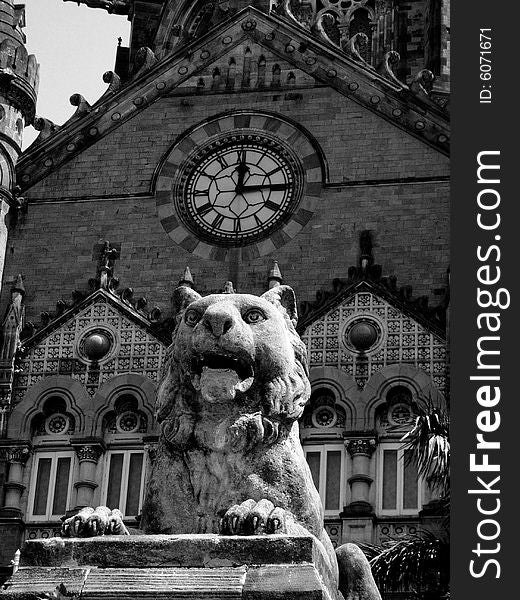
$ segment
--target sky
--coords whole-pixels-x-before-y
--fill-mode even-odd
[[[82,94],[91,105],[108,89],[102,78],[103,73],[114,68],[117,42],[118,37],[122,37],[124,46],[128,45],[130,24],[126,16],[110,15],[105,10],[87,8],[87,6],[61,0],[20,0],[26,7],[26,27],[24,31],[27,37],[26,47],[29,53],[35,54],[40,65],[40,81],[36,114],[49,119],[57,124],[62,124],[72,115],[76,108],[70,105],[69,99],[72,94],[77,93]],[[25,129],[23,147],[26,148],[39,134],[31,125]]]

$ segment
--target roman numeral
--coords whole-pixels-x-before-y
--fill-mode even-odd
[[[204,216],[212,210],[212,206],[209,202],[196,208],[196,212],[202,217]]]
[[[226,169],[229,166],[226,160],[221,156],[217,156],[217,160],[219,163],[222,169]]]
[[[241,223],[240,219],[235,219],[234,222],[234,233],[240,233],[241,231]]]
[[[220,228],[223,222],[224,218],[225,217],[217,213],[217,215],[213,222],[212,223],[212,227],[217,228],[217,229]]]
[[[208,196],[208,190],[200,190],[196,189],[195,191],[194,189],[194,196],[197,197],[204,196]]]
[[[281,207],[270,200],[267,200],[264,205],[267,208],[271,210],[276,211]]]

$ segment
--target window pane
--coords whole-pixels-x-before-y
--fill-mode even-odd
[[[412,460],[413,451],[407,450],[404,454],[404,479],[403,502],[403,509],[418,509],[418,475],[416,463]]]
[[[38,468],[35,489],[35,493],[33,511],[32,515],[45,515],[46,513],[49,484],[51,465],[51,458],[40,458],[38,461]]]
[[[141,488],[141,481],[143,462],[143,454],[134,453],[130,455],[130,463],[128,479],[127,495],[125,512],[125,516],[137,516],[139,509],[139,503]]]
[[[327,453],[326,482],[326,491],[325,510],[339,510],[340,496],[341,461],[341,451],[331,451]]]
[[[71,458],[69,457],[60,457],[58,460],[55,485],[54,490],[54,496],[52,512],[53,515],[60,515],[65,514],[68,491],[69,477]]]
[[[106,502],[108,507],[111,509],[116,509],[114,508],[123,509],[119,506],[120,500],[121,485],[123,461],[124,454],[112,454],[110,458],[109,477]]]
[[[313,481],[315,486],[317,490],[319,490],[320,472],[320,458],[321,456],[319,452],[308,452],[306,456],[307,461],[309,465],[312,476]]]
[[[383,498],[382,509],[397,509],[397,450],[388,450],[383,452]]]

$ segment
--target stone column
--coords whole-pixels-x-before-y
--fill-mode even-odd
[[[5,495],[4,506],[1,510],[2,513],[8,512],[14,516],[22,516],[21,500],[25,487],[23,483],[25,467],[27,461],[31,453],[31,447],[29,443],[20,445],[2,448],[1,450],[3,457],[9,465],[9,472],[7,481],[4,485],[5,491]]]
[[[98,485],[96,481],[96,472],[98,461],[107,448],[102,440],[81,440],[73,441],[72,443],[79,461],[78,477],[74,485],[77,490],[77,498],[74,510],[87,506],[93,506],[94,492]]]
[[[373,509],[369,501],[369,497],[370,487],[373,481],[369,474],[370,472],[370,461],[376,447],[375,439],[367,438],[360,438],[346,441],[347,450],[352,459],[352,475],[348,481],[351,488],[351,501],[348,507],[356,512],[363,513],[371,513]]]
[[[20,547],[24,538],[25,526],[21,503],[22,495],[25,490],[24,482],[25,466],[32,452],[32,448],[30,442],[9,440],[5,439],[0,439],[0,462],[4,461],[9,464],[9,472],[7,481],[4,485],[5,491],[4,506],[0,508],[0,564],[8,564]]]
[[[345,441],[345,445],[352,459],[352,474],[348,481],[351,491],[351,500],[349,504],[341,515],[342,521],[342,536],[341,543],[350,542],[356,542],[373,543],[374,520],[375,516],[372,506],[369,501],[370,487],[373,481],[369,474],[371,457],[376,447],[375,438],[359,438]]]

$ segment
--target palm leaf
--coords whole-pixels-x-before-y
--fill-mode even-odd
[[[380,552],[373,557],[370,561],[374,578],[382,591],[435,591],[442,595],[449,591],[449,541],[438,538],[427,532],[420,535],[408,537],[400,540],[387,542],[380,548]]]
[[[447,414],[439,408],[434,406],[430,403],[427,408],[420,411],[416,418],[414,426],[401,440],[406,443],[406,448],[412,451],[409,455],[416,462],[419,476],[423,477],[431,487],[439,490],[441,497],[449,497],[450,457],[449,418]]]

